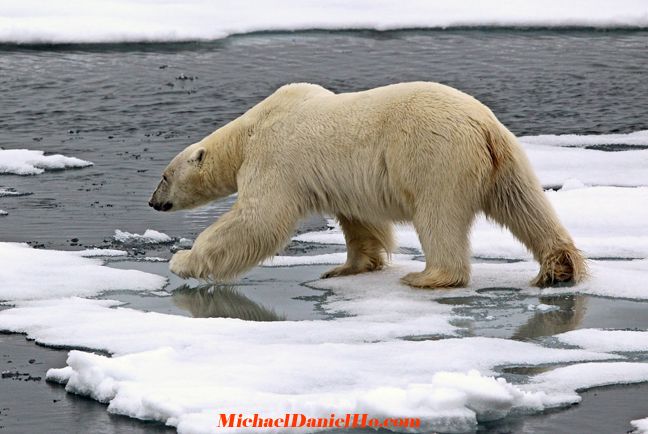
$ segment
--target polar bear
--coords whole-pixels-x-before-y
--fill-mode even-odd
[[[197,237],[191,250],[177,251],[170,263],[170,270],[179,276],[229,281],[280,250],[289,240],[299,220],[313,212],[334,215],[340,223],[348,249],[346,263],[323,274],[324,278],[378,270],[385,266],[394,245],[392,222],[413,222],[426,258],[424,271],[406,274],[401,280],[410,286],[429,288],[465,286],[469,281],[470,265],[469,233],[474,217],[480,212],[509,229],[533,254],[541,269],[532,284],[542,287],[565,282],[578,282],[586,276],[586,262],[545,196],[527,158],[513,134],[503,126],[486,106],[463,92],[438,83],[416,82],[396,84],[359,92],[336,94],[320,86],[304,83],[285,85],[236,119],[179,153],[169,164],[148,204],[157,210],[172,211],[196,207],[238,191],[235,205]]]

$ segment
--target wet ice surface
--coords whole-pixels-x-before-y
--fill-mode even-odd
[[[0,88],[9,103],[0,107],[6,128],[0,129],[0,148],[30,148],[95,162],[95,166],[42,173],[32,177],[0,176],[0,207],[10,213],[0,222],[3,241],[18,241],[52,249],[110,248],[112,253],[86,249],[85,258],[43,250],[43,258],[89,267],[95,280],[92,285],[45,287],[26,298],[99,294],[106,275],[132,269],[168,278],[167,286],[152,284],[133,292],[133,281],[124,281],[122,290],[105,292],[95,298],[21,301],[6,288],[0,322],[7,330],[22,331],[44,344],[108,351],[114,358],[74,351],[66,364],[64,351],[48,351],[47,368],[69,368],[51,371],[52,380],[69,381],[68,389],[110,402],[110,411],[173,423],[187,431],[213,428],[209,408],[230,405],[243,412],[251,397],[241,384],[257,391],[254,410],[283,409],[290,400],[310,404],[309,412],[349,409],[453,414],[453,430],[474,429],[485,432],[624,432],[647,414],[640,398],[647,386],[614,386],[582,392],[580,388],[619,382],[645,381],[648,347],[643,344],[648,326],[644,289],[646,261],[596,262],[594,269],[603,273],[592,287],[541,291],[527,289],[535,265],[501,260],[530,258],[520,246],[482,221],[476,226],[474,288],[430,293],[395,285],[401,267],[422,267],[412,230],[400,231],[402,251],[390,273],[349,280],[316,282],[322,272],[343,259],[344,246],[313,244],[302,241],[340,242],[340,235],[316,218],[302,225],[302,237],[268,267],[257,267],[236,285],[211,288],[168,275],[166,259],[230,206],[234,197],[195,211],[178,214],[153,213],[145,203],[164,165],[178,150],[232,118],[286,81],[314,81],[338,91],[357,90],[391,82],[417,79],[438,80],[466,90],[488,104],[525,143],[546,187],[561,191],[547,192],[587,255],[603,258],[646,258],[645,195],[645,171],[646,121],[639,96],[648,90],[637,60],[644,57],[644,32],[476,32],[312,33],[301,35],[255,35],[206,44],[64,48],[54,52],[2,48]],[[43,388],[65,398],[62,387],[44,384],[45,367],[22,363],[18,373],[42,377],[40,381],[22,381],[23,375],[1,378],[0,402],[10,395],[12,403],[0,413],[0,424],[20,431],[23,408],[12,397],[30,399]],[[152,426],[108,418],[105,406],[65,397],[68,407],[41,425],[64,432],[75,422],[64,415],[79,411],[109,431],[147,430]],[[43,350],[10,334],[0,346],[9,359]],[[19,284],[29,271],[5,267]],[[56,413],[56,403],[40,402],[43,415]],[[579,400],[584,402],[567,410],[547,409]],[[47,117],[35,98],[48,100]],[[434,427],[447,429],[450,425],[430,419]]]
[[[160,276],[135,270],[117,270],[102,265],[100,260],[90,258],[98,256],[118,256],[125,252],[113,250],[100,251],[101,249],[74,252],[34,249],[26,244],[10,243],[0,243],[0,261],[3,265],[0,271],[0,301],[40,299],[56,296],[94,296],[102,292],[119,289],[129,289],[137,291],[151,291],[162,288],[167,284],[166,279]]]
[[[220,354],[230,345],[227,329],[233,331],[238,346],[235,352],[254,351],[257,356],[242,356],[242,360],[260,356],[262,353],[275,351],[269,343],[289,346],[291,354],[307,354],[312,349],[305,342],[322,339],[334,346],[305,363],[311,367],[313,363],[331,363],[331,350],[335,360],[352,363],[356,356],[363,360],[366,341],[382,340],[389,335],[390,326],[397,325],[394,331],[411,335],[402,341],[408,348],[395,347],[383,354],[407,354],[417,360],[423,360],[425,369],[444,363],[441,354],[451,355],[453,369],[463,372],[463,366],[495,362],[494,372],[514,385],[536,380],[550,388],[561,384],[561,378],[580,378],[569,372],[560,375],[556,365],[568,367],[570,361],[611,359],[602,365],[586,364],[576,370],[592,369],[591,378],[580,376],[582,383],[561,387],[558,398],[552,396],[546,404],[552,407],[554,399],[566,404],[579,400],[570,390],[619,382],[636,382],[648,379],[648,364],[644,363],[647,346],[631,348],[631,353],[623,346],[599,348],[608,353],[542,353],[542,346],[551,351],[579,351],[560,348],[588,348],[586,340],[565,342],[570,331],[581,330],[587,335],[598,332],[592,326],[623,330],[629,327],[646,329],[645,316],[640,315],[646,304],[630,300],[613,300],[573,294],[547,296],[536,290],[488,287],[471,292],[461,290],[431,292],[408,289],[387,291],[369,282],[367,287],[344,284],[344,279],[312,282],[327,266],[312,265],[315,260],[300,256],[309,265],[259,267],[234,286],[204,287],[197,282],[184,282],[168,274],[166,263],[123,260],[117,257],[108,260],[111,266],[119,269],[138,269],[150,273],[166,275],[170,281],[164,291],[146,294],[111,292],[101,297],[106,300],[86,305],[70,300],[18,303],[18,310],[0,315],[0,326],[26,331],[41,344],[60,346],[93,347],[115,353],[116,361],[125,355],[130,369],[142,362],[148,371],[157,359],[166,378],[180,366],[168,365],[171,361],[158,349],[170,344],[192,349],[192,352],[200,354],[197,345],[215,346]],[[108,380],[109,383],[119,379],[121,367],[106,365],[102,357],[73,353],[67,363],[84,376],[76,379],[69,390],[84,394]],[[495,433],[503,427],[516,427],[516,430],[551,423],[513,411],[507,418],[486,423],[493,413],[483,413],[479,431]],[[167,318],[138,317],[137,310],[200,318],[237,318],[260,322],[257,327],[216,322],[201,331],[200,324],[185,329],[190,325]],[[181,374],[179,378],[188,388],[208,387],[209,392],[202,396],[221,408],[225,404],[244,406],[242,401],[235,405],[231,389],[225,401],[219,400],[218,388],[210,389],[205,380],[208,367],[195,365],[185,368],[199,371],[198,383],[192,386],[192,376]],[[447,338],[457,333],[462,339],[496,339],[490,342],[467,341],[466,349],[473,353],[480,347],[478,359],[463,351],[453,359],[453,347],[435,349],[429,355],[417,354],[424,342],[453,342]],[[625,428],[630,421],[626,405],[616,419],[613,412],[600,432],[613,432],[607,429]],[[179,425],[184,432],[204,431],[214,420],[181,419]],[[111,412],[123,413],[130,405],[128,396],[133,390],[111,402]],[[278,324],[296,320],[327,321],[313,328],[307,322],[289,323],[271,331],[262,323],[273,322]],[[336,354],[335,342],[358,342],[353,352]],[[315,258],[330,255],[318,247],[300,243],[294,246],[301,254],[311,249],[319,254]],[[84,368],[106,370],[94,386]],[[50,379],[68,381],[71,371],[51,371]],[[266,368],[282,379],[280,365],[273,365],[272,358],[264,361]],[[433,387],[446,387],[453,379],[432,379]],[[505,342],[528,342],[531,346],[506,349]],[[125,303],[119,312],[105,308],[118,299]],[[347,321],[342,334],[334,331],[335,322]],[[136,410],[139,417],[156,418],[145,409]],[[236,381],[255,381],[245,372]],[[217,363],[219,370],[228,370],[225,359]],[[467,425],[456,425],[450,430],[464,432]],[[309,286],[342,288],[330,290],[313,290]],[[353,325],[357,318],[365,318],[360,329]],[[108,395],[93,395],[97,400],[113,399]],[[257,350],[254,343],[259,337],[265,342]],[[552,374],[556,379],[547,382],[541,375]],[[291,370],[293,376],[300,377],[290,364],[282,368]],[[391,382],[384,371],[380,384]],[[573,429],[573,422],[564,421],[566,429]],[[515,264],[499,263],[502,270]],[[136,350],[150,348],[151,355]],[[374,332],[372,321],[381,323]],[[370,394],[361,399],[371,403]],[[363,278],[348,278],[361,283]],[[270,374],[256,373],[267,379]],[[401,315],[409,311],[411,319]],[[433,355],[435,362],[424,359]],[[381,411],[370,405],[371,412]],[[65,330],[75,330],[73,337]],[[475,279],[481,274],[478,265]],[[174,331],[185,330],[175,337]],[[263,401],[254,401],[263,408]],[[623,365],[613,360],[621,358]],[[493,393],[494,384],[487,387]],[[411,362],[406,370],[414,369]]]

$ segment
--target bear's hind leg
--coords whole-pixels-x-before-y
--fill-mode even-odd
[[[347,248],[347,260],[345,264],[334,268],[323,274],[321,278],[327,278],[379,270],[385,266],[388,256],[394,248],[394,243],[391,223],[387,222],[379,224],[374,223],[370,224],[338,216],[339,221],[345,237]]]
[[[429,288],[437,288],[465,286],[468,282],[470,273],[469,234],[474,214],[470,212],[462,212],[457,209],[436,209],[418,213],[414,220],[414,225],[417,231],[426,259],[425,271],[409,273],[400,280],[406,284],[414,287]]]

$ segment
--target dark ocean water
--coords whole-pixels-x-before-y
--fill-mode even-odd
[[[462,89],[487,104],[515,134],[628,132],[648,128],[646,109],[648,53],[648,31],[524,31],[484,29],[443,31],[270,33],[240,36],[209,43],[52,46],[0,46],[0,147],[37,149],[94,161],[95,167],[26,177],[0,176],[0,185],[35,194],[26,197],[0,198],[0,207],[10,214],[0,219],[0,239],[7,241],[35,241],[51,247],[65,247],[68,239],[79,238],[82,245],[100,244],[118,229],[140,232],[150,227],[177,236],[193,236],[230,205],[231,200],[204,210],[179,214],[157,214],[145,205],[165,164],[180,150],[228,122],[286,82],[316,82],[337,92],[356,91],[396,82],[419,80],[437,81]]]

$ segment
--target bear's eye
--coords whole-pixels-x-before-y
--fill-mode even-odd
[[[164,182],[168,182],[167,176],[165,175],[164,174],[162,178]]]

